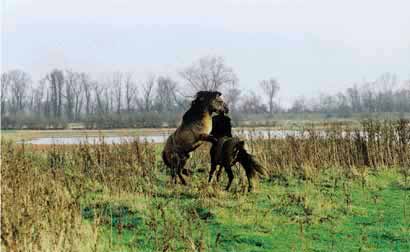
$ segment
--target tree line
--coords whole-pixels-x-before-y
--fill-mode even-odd
[[[70,123],[78,123],[79,127],[92,128],[158,127],[177,125],[183,112],[188,108],[193,94],[199,90],[221,90],[234,116],[240,119],[240,115],[257,114],[269,117],[277,113],[302,113],[311,112],[324,113],[347,117],[353,113],[392,112],[410,112],[410,80],[401,85],[394,74],[385,74],[375,81],[353,86],[336,95],[322,95],[317,99],[297,98],[289,108],[283,108],[276,97],[280,89],[280,83],[274,78],[262,80],[257,84],[263,97],[252,91],[245,93],[238,86],[238,77],[234,70],[226,64],[224,58],[207,56],[200,59],[180,71],[178,80],[162,75],[151,75],[141,80],[131,72],[114,72],[103,80],[98,80],[89,74],[70,70],[54,69],[38,81],[34,82],[29,74],[21,70],[11,70],[1,74],[1,128],[6,129],[30,128],[34,129],[57,128],[65,128]]]
[[[354,113],[370,114],[375,113],[386,113],[391,112],[406,113],[410,113],[410,80],[400,82],[395,74],[388,73],[384,73],[380,77],[373,81],[365,81],[359,84],[355,84],[351,87],[346,88],[345,92],[340,92],[335,95],[329,95],[323,94],[310,100],[305,97],[297,97],[288,112],[296,112],[300,113],[307,112],[316,112],[328,114],[333,114],[340,117],[349,117]]]

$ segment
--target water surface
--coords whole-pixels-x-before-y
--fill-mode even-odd
[[[55,137],[45,137],[37,138],[27,141],[19,141],[18,143],[24,143],[40,145],[48,144],[59,144],[57,145],[66,144],[99,144],[103,143],[110,144],[118,144],[126,142],[131,142],[137,140],[141,142],[158,143],[164,143],[169,135],[169,133],[159,133],[157,134],[146,135],[140,136],[107,136],[103,137],[97,136],[91,136]],[[255,138],[283,138],[290,135],[293,136],[300,136],[301,132],[298,131],[284,130],[254,129],[255,130],[240,129],[242,130],[234,130],[234,134],[241,137],[248,139]]]

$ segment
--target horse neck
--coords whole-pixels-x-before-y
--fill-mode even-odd
[[[202,106],[194,106],[196,107],[192,107],[184,114],[183,118],[183,122],[186,123],[191,123],[196,121],[200,121],[207,117],[211,118],[211,113],[206,107]]]

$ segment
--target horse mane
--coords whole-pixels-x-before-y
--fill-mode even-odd
[[[205,112],[206,107],[209,103],[211,99],[222,95],[220,92],[216,91],[200,91],[196,93],[195,97],[196,98],[192,101],[191,106],[187,112],[183,115],[183,122],[192,122],[201,119],[202,117],[203,112]]]

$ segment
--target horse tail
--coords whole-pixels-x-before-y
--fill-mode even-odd
[[[238,154],[237,159],[240,164],[245,168],[246,173],[250,175],[250,177],[254,177],[258,172],[261,175],[266,175],[266,172],[264,167],[258,162],[254,156],[248,153],[244,147],[245,144],[243,140],[238,143]]]

